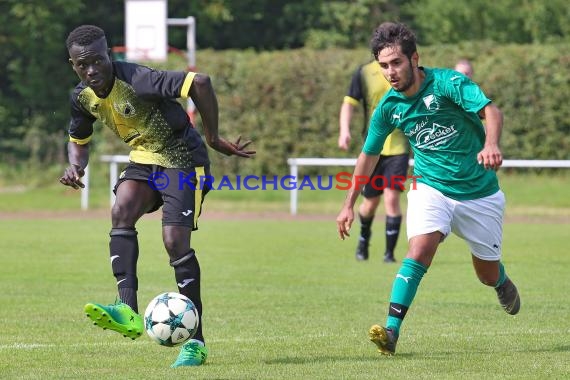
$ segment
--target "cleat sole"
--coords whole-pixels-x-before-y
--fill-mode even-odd
[[[93,324],[105,330],[109,329],[117,332],[126,337],[130,338],[134,340],[142,335],[142,331],[133,331],[132,327],[127,327],[119,323],[112,319],[110,315],[104,311],[97,307],[92,304],[87,304],[84,309],[86,316],[93,321]]]

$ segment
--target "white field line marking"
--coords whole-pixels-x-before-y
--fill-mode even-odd
[[[95,347],[120,346],[136,345],[149,343],[156,344],[148,339],[142,339],[144,340],[116,342],[118,341],[108,342],[88,342],[67,344],[63,343],[59,344],[51,343],[24,343],[2,344],[0,346],[0,350],[25,350],[48,349],[70,347],[68,348],[79,347]],[[208,339],[206,341],[218,344],[221,343],[253,343],[261,341],[272,341],[295,340],[298,338],[291,336],[253,336],[248,338],[238,337],[230,339],[218,339],[214,338]],[[320,333],[321,334],[315,334],[305,335],[304,338],[314,339],[318,338],[337,337],[337,335]]]
[[[45,349],[49,349],[59,347],[79,347],[102,346],[132,345],[138,343],[132,342],[110,342],[106,343],[102,342],[85,342],[83,343],[63,344],[47,343],[22,343],[4,344],[0,345],[0,350],[24,350]]]

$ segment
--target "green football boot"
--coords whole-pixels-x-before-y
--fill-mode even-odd
[[[115,304],[111,304],[106,306],[94,303],[89,303],[85,305],[84,309],[86,316],[92,320],[95,325],[105,329],[103,330],[109,329],[117,332],[128,338],[135,339],[141,336],[144,330],[143,318],[138,314],[129,306],[117,300]]]
[[[205,363],[208,355],[208,350],[206,346],[200,341],[193,339],[191,339],[182,346],[181,350],[177,359],[171,366],[173,368],[184,366],[199,366]]]

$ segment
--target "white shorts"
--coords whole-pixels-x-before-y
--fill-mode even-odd
[[[505,205],[505,196],[501,190],[487,197],[464,201],[457,201],[445,196],[439,191],[425,184],[417,183],[416,189],[410,188],[407,194],[408,201],[407,212],[407,232],[408,240],[415,236],[440,231],[445,237],[452,232],[467,242],[473,255],[483,260],[494,261],[501,259],[503,214]]]

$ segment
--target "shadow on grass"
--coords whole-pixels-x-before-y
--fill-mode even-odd
[[[268,360],[264,360],[264,364],[271,365],[295,364],[300,365],[314,363],[350,361],[348,362],[371,362],[408,359],[422,357],[425,359],[442,359],[447,360],[451,357],[457,357],[458,351],[442,351],[436,352],[432,351],[428,354],[409,353],[397,354],[394,356],[386,356],[379,354],[375,355],[361,356],[334,355],[302,357],[285,357]],[[531,352],[539,353],[556,352],[570,352],[570,345],[559,345],[548,348],[531,350],[521,350],[520,352],[530,353]],[[491,353],[487,350],[470,350],[463,353],[470,355],[475,354],[480,354],[485,355]]]
[[[350,362],[375,362],[385,360],[397,360],[401,358],[411,358],[417,355],[413,353],[406,353],[404,354],[398,354],[394,356],[385,356],[380,354],[365,356],[350,356],[344,355],[332,356],[321,356],[299,357],[286,357],[273,359],[264,361],[265,364],[271,365],[294,364],[308,364],[312,363],[335,362],[349,361]]]

